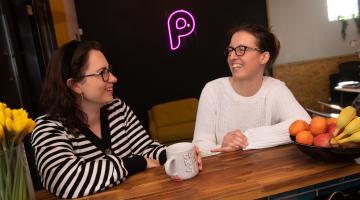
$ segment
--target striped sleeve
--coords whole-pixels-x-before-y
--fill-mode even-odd
[[[69,137],[61,123],[41,117],[36,120],[36,126],[32,134],[31,142],[35,152],[36,164],[44,187],[49,191],[59,197],[64,198],[74,198],[88,195],[105,189],[124,181],[129,172],[126,170],[126,163],[136,160],[134,158],[122,159],[113,155],[106,156],[98,155],[98,158],[87,161],[83,158],[75,155]],[[92,145],[87,147],[79,147],[88,152],[96,154],[101,151],[96,151],[96,147]]]
[[[160,164],[164,164],[166,160],[166,155],[165,146],[151,139],[149,135],[143,127],[137,117],[131,109],[125,103],[118,99],[117,99],[112,106],[112,109],[119,109],[123,112],[119,112],[115,115],[110,115],[110,121],[120,116],[124,118],[125,128],[126,134],[129,139],[130,147],[133,153],[144,157],[159,160]]]

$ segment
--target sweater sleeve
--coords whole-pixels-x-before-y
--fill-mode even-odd
[[[69,136],[61,123],[54,121],[38,119],[36,126],[31,136],[31,140],[35,153],[37,168],[43,184],[46,189],[57,196],[63,198],[75,198],[88,195],[105,189],[111,187],[116,184],[123,182],[130,172],[127,170],[127,166],[140,165],[138,168],[146,168],[146,161],[142,158],[133,157],[122,159],[114,155],[110,155],[102,156],[98,159],[87,160],[74,154],[74,148],[71,144]]]
[[[269,95],[270,109],[268,114],[270,114],[273,121],[272,125],[253,128],[246,130],[244,134],[245,134],[248,140],[248,146],[244,149],[255,149],[271,147],[292,142],[291,141],[289,135],[288,128],[294,120],[301,119],[310,122],[311,118],[301,105],[297,101],[289,89],[283,84],[273,88],[272,92]]]
[[[129,107],[125,105],[126,107],[125,117],[126,125],[126,130],[133,153],[144,157],[147,158],[159,160],[160,164],[163,165],[166,161],[166,153],[165,146],[160,144],[160,143],[151,139],[149,135],[143,127],[137,117]]]
[[[195,128],[193,140],[193,143],[198,146],[202,156],[209,156],[217,153],[210,152],[210,150],[221,147],[222,146],[217,144],[215,125],[216,115],[216,111],[217,99],[216,93],[211,85],[207,84],[204,88],[201,94],[199,101],[197,112]]]

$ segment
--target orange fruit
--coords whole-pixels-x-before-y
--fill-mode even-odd
[[[295,120],[289,127],[289,132],[291,136],[296,136],[300,131],[309,130],[309,125],[306,121],[302,120]]]
[[[337,118],[327,118],[327,125],[332,124],[336,124],[337,120]]]
[[[300,131],[296,136],[296,142],[307,145],[312,145],[313,143],[314,137],[310,131]]]
[[[315,136],[326,132],[327,128],[327,122],[326,118],[320,117],[321,116],[316,116],[312,118],[310,125],[310,130]]]

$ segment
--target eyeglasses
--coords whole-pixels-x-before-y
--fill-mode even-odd
[[[265,50],[257,49],[259,48],[254,48],[242,45],[238,45],[240,46],[234,47],[236,48],[230,47],[225,48],[224,53],[227,57],[228,56],[230,55],[232,51],[235,51],[235,54],[238,56],[243,56],[247,50],[259,51],[260,52],[265,52]]]
[[[101,76],[103,81],[106,82],[109,80],[110,74],[111,72],[112,74],[112,66],[109,66],[105,68],[99,72],[93,74],[89,74],[81,76],[81,78],[92,76]]]

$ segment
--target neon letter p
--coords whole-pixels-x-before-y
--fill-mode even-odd
[[[193,17],[188,11],[182,10],[177,10],[170,15],[167,22],[171,50],[175,50],[178,49],[181,43],[181,38],[189,35],[194,31],[195,27],[195,21]]]

